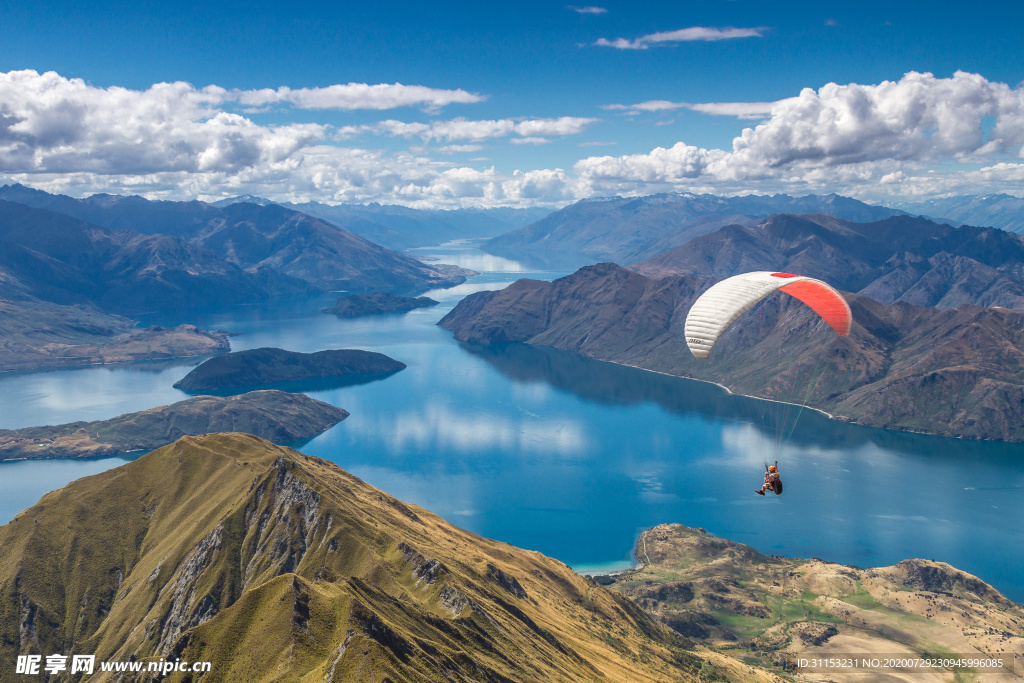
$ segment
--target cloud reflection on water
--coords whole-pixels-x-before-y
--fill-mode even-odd
[[[427,404],[420,410],[408,410],[394,414],[375,413],[365,419],[352,421],[345,426],[355,434],[383,442],[391,453],[440,449],[476,453],[481,453],[491,449],[514,449],[538,454],[555,453],[565,456],[577,455],[587,451],[588,443],[584,429],[576,422],[564,419],[554,420],[525,416],[519,419],[501,418],[491,414],[468,415],[451,410],[448,406]]]

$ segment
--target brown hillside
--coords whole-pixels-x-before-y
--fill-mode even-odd
[[[119,468],[77,481],[49,495],[0,529],[0,661],[13,662],[17,653],[96,653],[98,661],[165,658],[212,662],[212,672],[199,680],[260,681],[676,681],[705,677],[770,681],[772,676],[710,651],[697,649],[653,620],[630,601],[595,584],[555,560],[462,531],[424,509],[402,503],[328,463],[244,434],[187,437]],[[12,667],[0,667],[0,681],[16,680]]]

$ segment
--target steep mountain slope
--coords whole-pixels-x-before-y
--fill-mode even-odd
[[[982,580],[944,563],[912,558],[890,567],[864,569],[821,561],[765,556],[750,547],[677,524],[663,524],[642,533],[635,551],[642,564],[638,569],[612,577],[598,577],[598,581],[636,600],[645,610],[686,636],[771,662],[797,674],[818,674],[834,681],[897,680],[901,667],[878,664],[872,667],[810,666],[801,672],[799,661],[877,657],[917,661],[914,681],[949,681],[949,668],[939,667],[929,671],[923,659],[947,652],[978,660],[1002,660],[1006,667],[987,667],[978,680],[1008,680],[1014,664],[1024,658],[1024,611]]]
[[[773,196],[718,197],[710,195],[660,194],[646,197],[632,198],[617,197],[583,200],[560,210],[532,224],[490,240],[482,247],[488,252],[507,257],[537,261],[555,268],[574,268],[602,261],[612,261],[622,264],[638,262],[685,243],[693,238],[730,224],[748,224],[776,213],[825,213],[850,220],[865,221],[878,220],[903,213],[897,210],[871,206],[839,195]]]
[[[377,289],[419,290],[456,284],[465,280],[466,272],[458,267],[428,264],[380,246],[320,219],[276,205],[235,204],[221,209],[221,215],[191,237],[191,241],[249,269],[271,269],[305,280],[325,291]]]
[[[95,653],[98,661],[158,660],[210,661],[215,680],[303,681],[669,681],[690,680],[708,662],[704,672],[735,680],[771,680],[772,676],[710,651],[689,651],[687,641],[660,626],[629,601],[585,579],[557,561],[457,529],[426,510],[402,503],[328,463],[247,435],[223,434],[186,438],[114,470],[80,480],[50,494],[0,529],[0,659],[12,662],[17,653]],[[0,680],[14,680],[11,667],[2,668]],[[92,680],[122,680],[118,674],[100,674]],[[176,672],[165,680],[192,680]]]
[[[219,331],[209,332],[190,325],[182,325],[172,328],[155,327],[139,328],[132,321],[120,316],[103,313],[84,305],[62,306],[45,302],[15,301],[0,298],[0,372],[18,370],[127,362],[209,355],[231,350],[227,333]]]
[[[352,289],[420,289],[455,284],[464,280],[466,271],[450,266],[429,265],[372,243],[323,220],[273,204],[240,203],[219,207],[201,202],[164,202],[110,195],[97,195],[84,199],[57,196],[16,185],[0,187],[0,199],[57,212],[112,229],[128,229],[150,235],[171,235],[201,247],[250,272],[259,274],[274,273],[303,280],[321,290]]]
[[[953,221],[960,224],[990,226],[1018,233],[1024,232],[1024,199],[1006,194],[968,195],[928,200],[923,202],[897,201],[891,202],[889,206],[915,214],[922,214],[944,221]]]
[[[721,278],[756,270],[781,270],[821,278],[843,290],[859,292],[884,303],[904,302],[950,309],[967,303],[988,306],[1002,306],[1024,311],[1024,236],[993,228],[953,227],[910,216],[899,216],[872,223],[856,223],[821,214],[799,216],[783,214],[771,217],[752,226],[727,226],[629,268],[650,277],[689,275]]]
[[[803,304],[781,293],[768,298],[732,325],[719,339],[708,362],[695,359],[686,346],[683,329],[688,308],[714,280],[682,276],[651,279],[612,264],[599,264],[552,282],[520,280],[501,291],[470,294],[438,323],[452,330],[456,339],[480,343],[526,342],[574,351],[583,355],[681,376],[717,382],[745,394],[809,405],[830,412],[837,418],[879,427],[923,431],[942,435],[1024,441],[1024,314],[1006,309],[964,305],[956,309],[941,310],[902,303],[887,306],[862,295],[846,294],[855,323],[849,337],[839,337]]]
[[[349,416],[349,412],[301,394],[264,389],[230,397],[201,396],[143,411],[122,415],[106,420],[7,430],[0,430],[0,460],[54,458],[89,458],[156,449],[180,438],[218,432],[243,431],[277,443],[290,443],[313,437]]]

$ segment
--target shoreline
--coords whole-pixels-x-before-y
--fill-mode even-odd
[[[1022,444],[1024,441],[1015,441],[991,438],[981,438],[943,434],[916,429],[892,427],[882,427],[863,423],[827,412],[823,409],[808,405],[739,393],[720,383],[714,381],[669,373],[613,360],[607,360],[552,346],[548,347],[572,353],[586,359],[608,363],[674,378],[710,384],[721,388],[728,394],[739,397],[808,409],[818,413],[834,421],[869,429],[877,429],[885,431],[913,434],[945,439],[955,439],[959,440],[1009,444]],[[527,342],[518,342],[531,345]]]
[[[611,360],[605,360],[589,356],[582,356],[594,360],[614,364],[623,367],[627,367],[657,374],[678,379],[682,379],[710,384],[721,388],[728,394],[739,397],[808,409],[819,413],[833,420],[850,424],[859,424],[859,423],[845,420],[822,409],[809,405],[772,399],[751,395],[739,393],[718,382],[686,376],[673,374],[644,367]],[[909,430],[892,430],[896,431],[911,431]],[[923,434],[927,432],[918,432]]]

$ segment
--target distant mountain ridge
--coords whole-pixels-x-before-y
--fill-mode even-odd
[[[875,221],[905,213],[899,210],[868,205],[857,200],[833,194],[793,197],[786,195],[725,197],[673,193],[631,198],[618,197],[586,199],[566,207],[532,224],[489,240],[482,247],[485,251],[508,258],[532,261],[555,268],[574,268],[602,261],[612,261],[623,265],[642,261],[730,224],[748,225],[777,213],[823,213],[854,221]]]
[[[67,215],[108,229],[129,230],[149,235],[169,235],[205,249],[251,273],[274,273],[302,280],[323,291],[389,289],[413,291],[456,284],[465,280],[466,272],[453,266],[430,265],[378,245],[323,220],[274,204],[265,205],[245,202],[219,207],[197,201],[184,202],[152,201],[136,196],[96,195],[83,199],[51,194],[18,185],[0,186],[0,199]]]
[[[889,206],[915,214],[921,214],[931,217],[940,222],[951,222],[962,225],[990,226],[1017,233],[1024,233],[1024,198],[1003,194],[957,196],[919,201],[904,201],[896,200],[889,202]]]
[[[778,214],[751,226],[729,225],[629,268],[654,279],[679,274],[721,279],[744,272],[763,270],[781,270],[823,279],[841,290],[858,292],[883,303],[907,302],[915,305],[954,308],[964,304],[1007,307],[1024,312],[1024,236],[996,228],[958,227],[935,223],[920,217],[898,216],[871,223],[855,223],[820,214],[803,216]]]
[[[458,239],[490,238],[534,222],[551,213],[549,208],[515,208],[507,207],[440,210],[414,209],[397,205],[365,204],[325,204],[313,201],[302,203],[276,202],[250,194],[214,202],[215,206],[223,207],[238,203],[252,203],[262,205],[276,204],[326,220],[373,242],[397,250],[434,245]]]
[[[687,348],[683,326],[691,304],[716,280],[689,276],[650,278],[608,262],[587,267],[554,282],[521,279],[503,290],[470,294],[438,323],[461,341],[485,343],[522,342],[556,347],[591,357],[680,376],[716,382],[742,394],[805,404],[831,413],[836,418],[872,426],[970,438],[1024,441],[1024,314],[1007,309],[966,305],[947,310],[898,303],[886,306],[860,294],[845,294],[853,312],[854,327],[849,337],[839,337],[807,307],[788,296],[771,296],[739,319],[718,339],[709,361],[697,361]]]
[[[134,231],[103,228],[63,214],[0,200],[0,296],[16,300],[41,300],[63,305],[87,304],[112,312],[130,314],[162,308],[188,308],[212,303],[225,304],[256,302],[278,294],[307,293],[315,290],[305,282],[270,270],[247,271],[207,250],[176,237],[159,234],[146,235]]]

